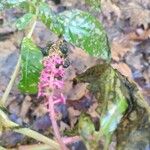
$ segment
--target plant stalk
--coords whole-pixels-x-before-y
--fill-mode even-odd
[[[62,150],[68,150],[68,149],[64,143],[61,136],[60,137],[59,127],[58,126],[55,117],[56,119],[56,116],[54,108],[54,102],[53,102],[51,97],[49,97],[50,106],[49,104],[50,110],[50,116],[52,124],[53,129],[54,131],[54,135],[56,138],[58,142],[61,149]]]
[[[35,19],[32,25],[30,30],[27,35],[28,38],[31,38],[32,35],[35,27],[36,25],[36,16]]]
[[[44,136],[41,134],[35,131],[28,128],[21,128],[20,129],[16,129],[12,130],[16,132],[19,133],[20,133],[27,136],[32,138],[36,140],[44,143],[50,145],[51,149],[56,150],[60,150],[59,145],[58,143],[53,140],[49,139],[48,137]]]
[[[0,102],[0,106],[5,107],[6,102],[8,98],[10,92],[12,88],[14,83],[19,71],[21,64],[21,55],[20,55],[16,66],[13,73],[11,77],[11,80],[9,82],[9,84],[8,84],[6,89],[4,93]],[[32,25],[31,29],[27,35],[28,38],[31,38],[32,35],[35,27],[36,25],[36,17]]]
[[[15,132],[20,133],[27,136],[32,138],[36,140],[44,143],[45,144],[50,145],[51,148],[53,148],[53,150],[59,150],[60,148],[59,149],[59,144],[53,140],[31,129],[27,128],[23,128],[21,127],[16,123],[10,120],[9,120],[8,116],[4,113],[4,111],[0,109],[0,129],[2,129],[2,130],[4,129],[8,130],[6,129],[10,129]]]
[[[17,64],[11,77],[11,80],[9,82],[9,84],[8,84],[6,89],[4,93],[0,102],[0,106],[5,107],[6,102],[8,98],[10,92],[12,88],[14,83],[19,71],[21,62],[21,57],[20,55],[17,63]]]
[[[0,145],[0,150],[7,150],[7,149],[1,146]]]

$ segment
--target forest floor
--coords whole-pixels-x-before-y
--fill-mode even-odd
[[[84,10],[89,11],[99,19],[104,25],[109,39],[112,55],[112,66],[118,70],[122,74],[127,77],[134,80],[143,94],[147,102],[150,104],[150,18],[150,0],[113,0],[104,1],[106,0],[101,0],[101,12],[93,11],[89,5],[82,2],[67,0],[63,0],[61,4],[56,5],[50,1],[49,3],[56,12],[59,12],[68,9],[78,8]],[[0,15],[0,97],[2,96],[9,81],[19,54],[20,44],[24,34],[23,32],[17,31],[14,25],[14,21],[20,16],[22,16],[22,12],[17,9],[12,9],[6,11]],[[25,123],[32,127],[35,130],[49,136],[51,122],[47,113],[40,100],[38,100],[36,95],[26,95],[19,92],[17,88],[17,80],[10,94],[7,106],[8,109],[11,114],[10,119],[21,125]],[[96,59],[90,57],[80,49],[75,47],[72,47],[69,57],[73,65],[72,67],[68,69],[68,73],[64,92],[68,99],[69,103],[69,109],[62,105],[60,109],[65,119],[68,115],[71,120],[72,127],[75,123],[80,114],[80,110],[86,109],[90,103],[90,99],[86,96],[86,84],[80,84],[73,87],[69,80],[75,77],[76,72],[79,73],[96,63]],[[45,47],[47,43],[55,42],[58,38],[53,34],[42,24],[38,21],[33,36],[34,40],[41,48]],[[19,134],[11,132],[6,132],[0,136],[0,144],[6,147],[13,147],[20,143],[24,144],[35,143],[35,141],[27,138]],[[68,126],[61,120],[61,126],[62,130]]]

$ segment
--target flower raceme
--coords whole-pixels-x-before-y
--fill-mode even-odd
[[[62,92],[61,91],[63,88],[64,83],[63,78],[65,71],[63,67],[63,58],[61,58],[58,54],[53,52],[51,55],[46,57],[43,62],[44,69],[42,70],[38,87],[39,92],[38,93],[38,97],[45,97],[45,104],[48,110],[52,122],[52,126],[54,131],[54,134],[62,150],[67,150],[67,148],[64,143],[61,137],[59,132],[59,128],[57,124],[56,117],[55,108],[55,104],[64,103],[66,103],[66,100]]]
[[[50,56],[46,57],[43,62],[44,68],[41,73],[39,85],[39,88],[38,97],[42,96],[47,97],[51,96],[49,95],[51,94],[53,98],[55,104],[56,103],[65,103],[65,99],[62,93],[58,92],[60,93],[56,92],[57,91],[63,89],[64,82],[63,79],[64,73],[63,62],[63,58],[62,58],[57,54],[55,53]],[[52,94],[53,92],[53,96]]]

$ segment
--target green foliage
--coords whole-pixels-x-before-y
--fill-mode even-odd
[[[84,114],[83,113],[80,117],[78,127],[78,131],[81,136],[85,139],[88,140],[86,139],[90,139],[90,137],[94,134],[95,130],[94,124],[93,123],[90,117],[91,116],[88,116]]]
[[[102,58],[106,60],[110,60],[110,51],[106,33],[102,25],[98,20],[88,13],[80,10],[72,10],[66,11],[57,15],[53,12],[52,11],[47,4],[43,3],[39,6],[39,16],[43,23],[51,30],[58,35],[62,35],[66,41],[76,45],[77,46],[82,48],[90,54],[90,55]]]
[[[63,30],[62,31],[62,27],[61,25],[58,21],[58,17],[49,7],[46,3],[41,3],[39,7],[39,15],[38,15],[40,19],[48,28],[49,29],[58,35],[61,35]]]
[[[102,65],[97,65],[89,69],[83,73],[77,76],[78,83],[79,82],[88,82],[89,84],[89,89],[95,96],[100,104],[98,108],[97,107],[97,112],[99,112],[100,116],[100,126],[99,137],[104,136],[106,141],[105,146],[107,147],[115,130],[116,130],[121,121],[121,120],[125,114],[125,113],[128,108],[128,103],[125,90],[126,90],[126,88],[122,82],[119,77],[119,73],[110,66],[111,65],[105,64],[100,64]]]
[[[27,1],[25,0],[1,0],[1,4],[2,3],[9,6],[14,6],[14,7],[19,5],[21,3]]]
[[[110,60],[110,51],[106,33],[102,25],[98,20],[88,13],[80,10],[70,10],[59,14],[55,14],[49,7],[46,3],[42,2],[42,0],[38,1],[36,0],[32,1],[22,0],[7,0],[5,4],[5,5],[10,7],[14,7],[18,6],[25,9],[28,13],[18,20],[16,26],[17,24],[18,29],[21,30],[25,28],[31,22],[34,17],[35,16],[39,18],[49,29],[55,33],[60,36],[61,35],[63,36],[65,40],[83,49],[89,53],[90,55],[102,58],[106,60]],[[26,76],[26,78],[30,78],[30,76]],[[32,91],[36,91],[35,89]],[[0,4],[4,4],[4,1],[3,3]]]
[[[60,14],[59,13],[60,20],[58,21],[62,24],[63,28],[63,35],[66,41],[67,41],[76,45],[77,46],[82,48],[87,51],[90,55],[102,58],[106,60],[109,60],[110,58],[110,52],[107,37],[106,33],[100,22],[95,18],[91,15],[89,13],[78,10],[69,10],[71,11],[66,11]]]
[[[46,3],[39,1],[31,1],[29,4],[27,1],[23,0],[12,0],[14,1],[7,0],[7,4],[14,7],[17,6],[23,7],[24,6],[27,11],[32,13],[35,14],[36,10],[34,9],[38,9],[38,16],[41,21],[52,31],[58,35],[62,35],[66,41],[67,41],[83,49],[89,53],[90,55],[102,58],[106,60],[110,60],[110,51],[107,36],[105,31],[101,24],[98,20],[88,13],[80,10],[72,10],[66,11],[57,15],[52,11]],[[23,29],[30,21],[32,15],[27,14],[19,21],[18,25],[19,29]],[[27,21],[23,23],[24,18]]]
[[[0,3],[0,10],[1,12],[4,8],[4,5]]]
[[[32,2],[34,1],[22,0],[1,0],[0,3],[0,11],[5,10],[3,9],[16,8],[17,7],[22,9],[28,12],[32,13],[36,13],[36,10],[37,6]]]
[[[37,87],[40,74],[40,72],[42,69],[42,63],[41,65],[42,59],[42,54],[38,47],[33,43],[31,39],[27,38],[24,38],[22,42],[21,49],[21,56],[22,60],[21,69],[21,75],[22,77],[19,84],[19,88],[22,92],[27,93],[33,94],[37,93]]]
[[[6,8],[18,7],[19,5],[27,1],[25,0],[1,0],[0,3],[3,7],[3,9]]]
[[[114,104],[112,103],[109,107],[108,105],[109,109],[103,117],[102,115],[101,122],[101,129],[102,133],[106,136],[113,133],[117,128],[117,126],[120,122],[122,117],[123,117],[123,115],[127,109],[128,105],[126,101],[124,100],[126,99],[119,99],[121,100],[117,102],[119,103]]]
[[[22,30],[26,28],[30,23],[35,15],[32,14],[32,13],[28,13],[26,14],[22,17],[18,19],[16,23],[16,27],[20,30]]]
[[[78,132],[82,138],[84,142],[85,143],[88,150],[93,149],[93,150],[97,150],[98,148],[98,144],[97,144],[99,140],[96,135],[97,135],[97,132],[95,131],[95,127],[93,122],[92,121],[91,117],[89,115],[82,113],[80,116],[78,126]]]

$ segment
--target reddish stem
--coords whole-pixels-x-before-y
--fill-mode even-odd
[[[77,142],[81,140],[82,139],[78,136],[73,136],[75,137],[63,137],[63,141],[65,144],[69,144]]]
[[[50,114],[52,125],[54,132],[54,134],[59,144],[60,144],[61,150],[68,150],[68,149],[64,143],[60,135],[59,128],[56,121],[56,116],[54,108],[54,103],[52,98],[51,97],[50,95],[49,100],[49,106]]]

